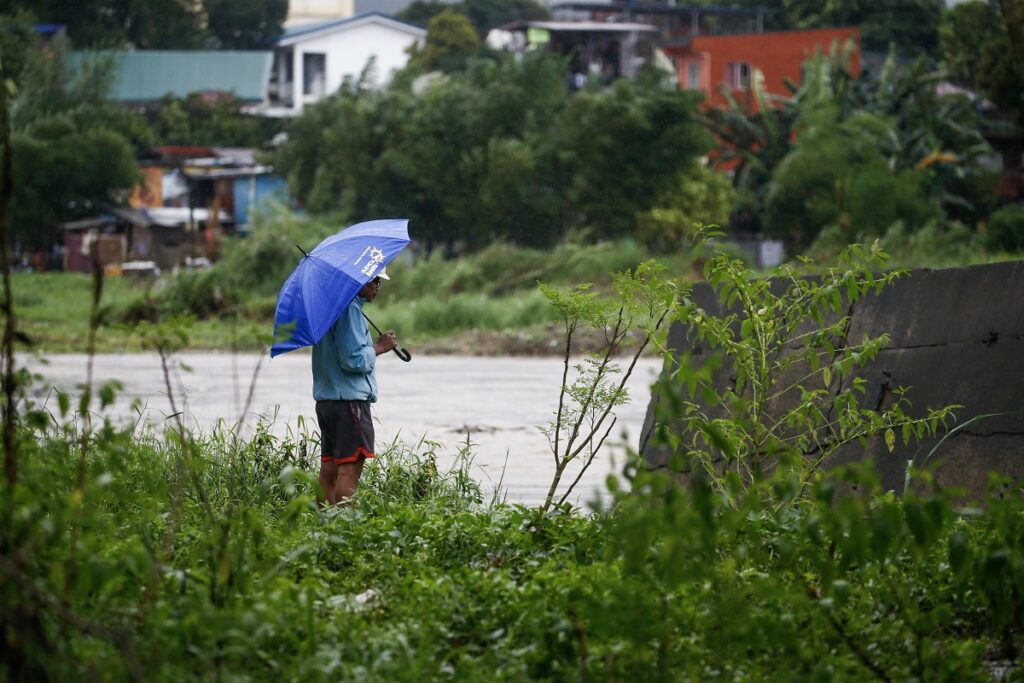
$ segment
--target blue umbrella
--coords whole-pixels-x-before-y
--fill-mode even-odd
[[[377,275],[410,241],[406,219],[382,219],[355,224],[324,240],[303,259],[286,281],[278,296],[274,327],[275,342],[271,348],[271,357],[319,342],[335,323],[363,286]]]

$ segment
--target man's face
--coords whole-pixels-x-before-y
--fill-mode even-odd
[[[359,296],[369,302],[374,300],[378,294],[381,283],[381,278],[374,278],[360,289]]]

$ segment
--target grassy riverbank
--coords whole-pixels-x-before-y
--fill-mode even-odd
[[[609,286],[612,273],[634,267],[651,255],[633,243],[606,243],[590,246],[566,244],[548,252],[496,244],[474,255],[445,260],[438,251],[428,258],[398,260],[388,268],[394,279],[386,283],[369,313],[380,328],[397,330],[404,345],[421,353],[466,353],[478,355],[541,355],[557,351],[551,343],[560,333],[557,313],[536,286],[539,281],[567,287],[588,281],[600,289]],[[270,340],[277,289],[297,260],[294,246],[270,238],[262,234],[231,244],[224,259],[209,270],[169,274],[156,281],[105,277],[101,313],[102,334],[97,337],[97,349],[102,352],[141,350],[141,341],[132,329],[135,323],[175,315],[190,315],[189,349],[254,350],[265,348]],[[86,349],[92,292],[91,277],[73,273],[21,274],[13,278],[14,301],[20,329],[42,352],[81,352]],[[674,272],[692,272],[692,254],[660,257]],[[259,277],[241,278],[240,273],[260,272]],[[587,340],[581,339],[581,350],[588,348]]]
[[[420,353],[455,353],[485,355],[542,355],[554,352],[561,332],[556,311],[536,287],[539,281],[562,288],[590,282],[598,289],[608,289],[613,273],[629,269],[652,257],[664,265],[675,278],[700,279],[701,255],[692,251],[655,255],[636,242],[622,241],[585,245],[565,243],[549,250],[526,249],[496,242],[480,252],[445,259],[439,250],[428,257],[404,253],[388,268],[394,279],[386,283],[369,313],[381,328],[397,330],[403,345]],[[191,316],[188,347],[197,350],[260,350],[269,344],[277,291],[298,260],[297,244],[310,248],[337,228],[326,220],[303,221],[288,213],[263,215],[250,236],[225,242],[221,259],[211,269],[163,275],[159,280],[136,280],[125,277],[105,278],[97,349],[102,352],[141,350],[141,340],[132,327],[140,321],[154,321],[174,316]],[[20,329],[41,352],[84,352],[88,334],[92,289],[90,277],[74,273],[14,274],[14,302]],[[963,265],[1012,258],[1008,254],[988,253],[970,241],[947,238],[920,242],[886,238],[882,245],[896,254],[891,264],[900,267]],[[581,338],[577,350],[586,351],[596,344]]]

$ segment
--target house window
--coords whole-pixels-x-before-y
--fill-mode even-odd
[[[303,94],[318,98],[323,97],[326,93],[326,55],[323,53],[303,53]]]
[[[696,62],[691,62],[687,65],[688,81],[688,88],[692,90],[696,90],[701,88],[699,75],[700,73],[700,64]]]
[[[750,84],[751,64],[747,62],[728,62],[725,66],[725,81],[727,86],[734,90],[747,89]]]

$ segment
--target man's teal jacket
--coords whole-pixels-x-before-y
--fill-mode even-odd
[[[377,397],[377,385],[375,377],[376,354],[366,321],[361,312],[365,300],[357,296],[346,309],[320,342],[313,346],[312,358],[313,396],[314,400],[355,400],[376,402]]]

